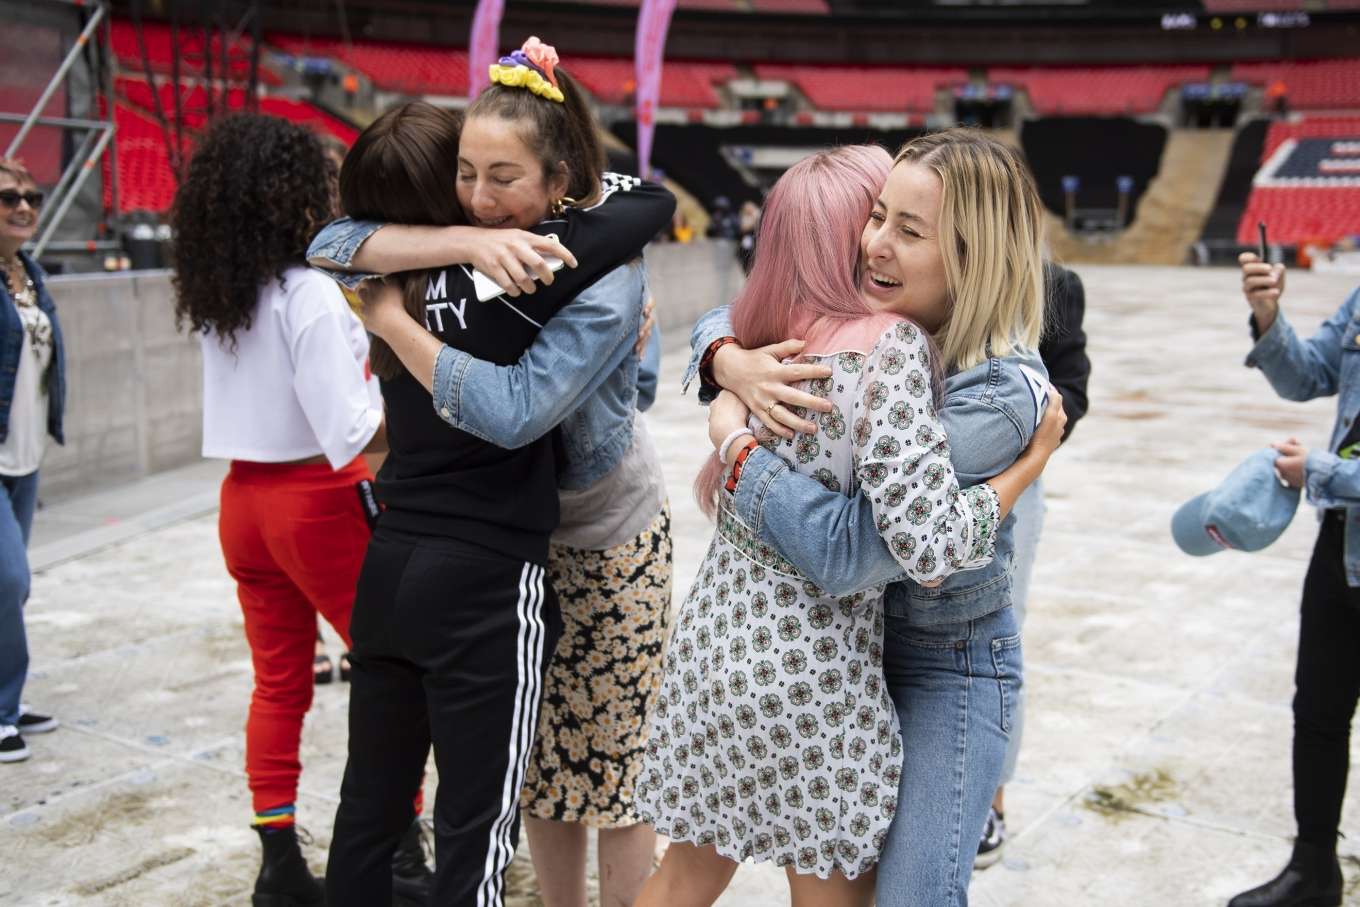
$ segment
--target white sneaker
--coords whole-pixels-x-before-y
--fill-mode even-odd
[[[0,763],[20,762],[29,758],[31,754],[21,735],[16,727],[11,725],[0,725]]]

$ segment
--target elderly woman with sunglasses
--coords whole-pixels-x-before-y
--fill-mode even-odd
[[[63,444],[64,364],[62,342],[55,309],[44,285],[44,273],[35,260],[19,249],[35,232],[43,197],[27,169],[18,161],[0,157],[0,267],[5,279],[0,284],[0,763],[19,762],[31,755],[22,735],[48,732],[58,727],[56,719],[29,711],[20,701],[29,663],[23,609],[29,590],[30,577],[26,548],[36,501],[39,468],[47,434]]]

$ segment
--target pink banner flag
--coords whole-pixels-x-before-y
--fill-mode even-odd
[[[469,85],[468,96],[471,101],[489,84],[488,69],[499,59],[499,29],[504,7],[504,0],[479,0],[472,24],[469,46],[468,81]]]
[[[655,124],[655,114],[661,85],[664,48],[669,25],[677,0],[641,0],[635,44],[635,96],[637,127],[637,147],[640,175],[647,179],[651,175],[650,157]]]

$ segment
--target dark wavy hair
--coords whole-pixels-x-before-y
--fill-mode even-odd
[[[333,216],[336,170],[315,134],[281,119],[257,114],[234,114],[213,123],[196,147],[185,178],[177,190],[171,213],[177,327],[187,322],[196,333],[210,331],[235,349],[237,331],[249,330],[262,286],[273,278],[282,281],[285,268],[303,264],[311,237]]]

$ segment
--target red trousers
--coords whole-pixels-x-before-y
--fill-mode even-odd
[[[314,680],[312,666],[319,613],[350,646],[349,623],[358,579],[370,533],[355,484],[371,476],[361,456],[337,472],[327,464],[303,465],[233,462],[222,487],[219,532],[227,568],[236,582],[253,663],[255,683],[246,726],[246,770],[256,812],[295,802],[300,769],[299,746],[304,717],[312,702]]]

